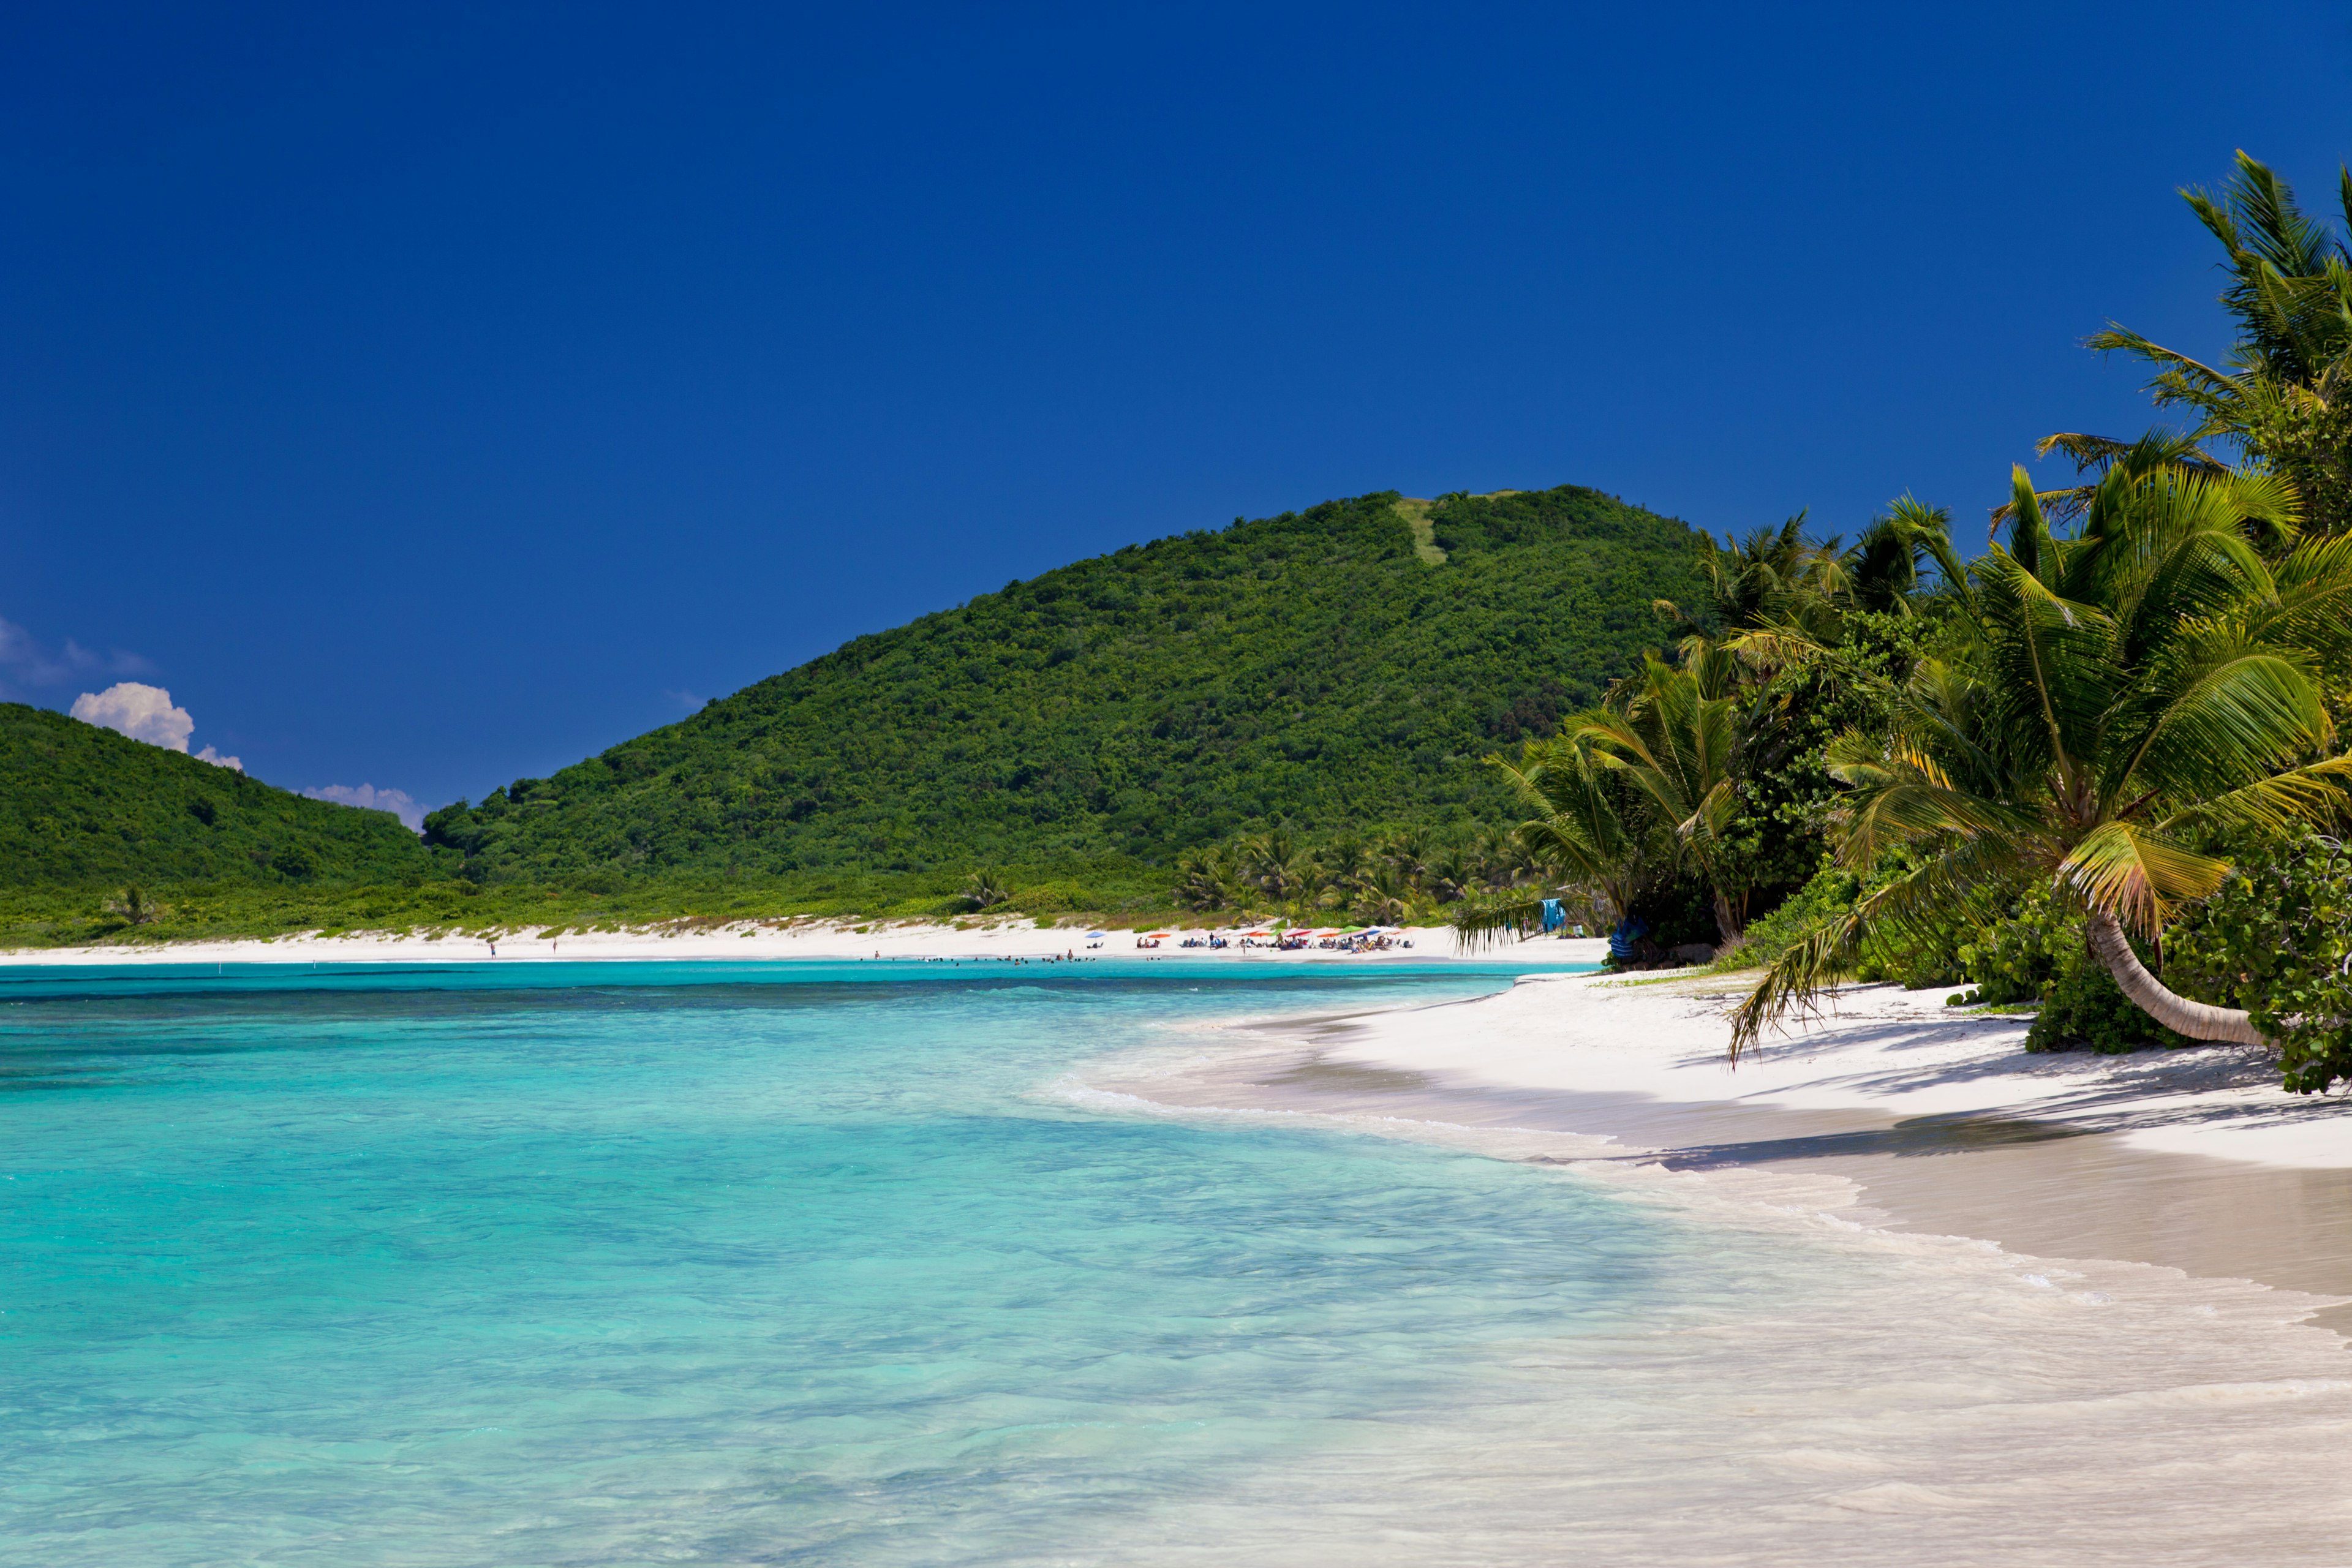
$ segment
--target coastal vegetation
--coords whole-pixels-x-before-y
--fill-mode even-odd
[[[1594,490],[1575,486],[1412,501],[1387,492],[1129,547],[866,638],[542,780],[526,778],[431,815],[422,844],[387,816],[312,802],[56,715],[22,709],[20,722],[74,738],[89,757],[0,779],[0,806],[38,830],[0,889],[0,940],[16,945],[347,929],[497,930],[813,915],[936,918],[955,913],[1158,919],[1173,911],[1182,858],[1269,833],[1298,844],[1400,833],[1433,847],[1383,860],[1362,900],[1395,917],[1454,897],[1447,856],[1500,821],[1501,787],[1478,759],[1594,700],[1654,635],[1654,599],[1690,593],[1695,531]],[[179,799],[267,801],[283,822],[229,813],[232,833],[206,837]],[[133,926],[105,908],[136,882],[169,911]],[[1288,906],[1296,890],[1228,880],[1255,908]],[[293,832],[295,823],[325,823],[376,858]],[[1345,865],[1323,891],[1356,881]]]
[[[2154,401],[2194,418],[2132,439],[2062,431],[2038,447],[2075,465],[2074,483],[2041,489],[2017,467],[1983,555],[1965,560],[1948,511],[1906,496],[1846,538],[1819,536],[1801,515],[1726,542],[1582,487],[1411,500],[1388,491],[1119,550],[849,645],[544,779],[526,778],[431,815],[421,842],[383,816],[322,805],[33,709],[2,708],[0,938],[18,943],[328,929],[566,930],[828,916],[1449,921],[1488,942],[1580,923],[1610,931],[1613,963],[1658,963],[1698,942],[1758,979],[1734,1026],[1734,1057],[1849,977],[1962,990],[1969,1004],[2037,1007],[2032,1047],[2117,1050],[2216,1038],[2277,1047],[2288,1087],[2308,1092],[2352,1077],[2352,860],[2330,833],[2352,816],[2352,252],[2263,165],[2243,156],[2228,188],[2188,198],[2222,249],[2234,349],[2210,366],[2112,324],[2087,343],[2147,363]]]
[[[2266,558],[2258,542],[2293,540],[2298,506],[2292,490],[2268,473],[2210,474],[2146,458],[2141,447],[2110,466],[2069,539],[2053,535],[2021,468],[2008,537],[1948,587],[1946,634],[1888,695],[1888,721],[1879,732],[1848,731],[1824,752],[1827,773],[1845,789],[1829,826],[1841,868],[1868,873],[1901,849],[1909,862],[1776,959],[1736,1021],[1734,1053],[1836,977],[1854,971],[1864,931],[1903,933],[1984,895],[2006,904],[2040,887],[2053,889],[2119,987],[2157,1023],[2189,1038],[2261,1041],[2247,1014],[2179,995],[2148,972],[2131,939],[2151,943],[2188,908],[2218,891],[2231,868],[2217,846],[2230,832],[2284,836],[2341,817],[2352,760],[2336,755],[2323,693],[2352,675],[2352,542],[2315,540]]]
[[[1673,889],[1711,899],[1725,966],[1762,970],[1732,1030],[1733,1059],[1843,979],[1973,987],[1968,1002],[2038,1004],[2033,1048],[2233,1041],[2278,1047],[2288,1088],[2310,1092],[2352,1075],[2352,870],[2331,831],[2352,816],[2342,724],[2352,709],[2352,538],[2340,395],[2352,369],[2352,253],[2263,166],[2245,157],[2227,191],[2187,195],[2223,248],[2237,343],[2225,367],[2210,368],[2113,325],[2088,343],[2153,363],[2156,401],[2196,411],[2197,426],[2126,440],[2062,432],[2040,445],[2077,463],[2078,483],[2038,491],[2019,467],[1986,554],[1963,566],[1944,517],[1906,500],[1849,548],[1807,540],[1798,522],[1698,552],[1704,601],[1661,607],[1684,628],[1678,694],[1656,658],[1502,769],[1530,814],[1517,831],[1540,865],[1537,892],[1580,888],[1616,917],[1615,956],[1635,962],[1658,951]],[[1738,917],[1756,879],[1725,847],[1730,824],[1773,801],[1782,846],[1801,845],[1819,868],[1751,930]],[[1519,895],[1465,906],[1454,923],[1473,937],[1529,931],[1536,905]],[[2352,232],[2352,173],[2340,191]]]
[[[1280,826],[1314,834],[1378,826],[1463,826],[1492,817],[1501,797],[1478,757],[1593,700],[1654,634],[1651,601],[1688,592],[1695,531],[1587,488],[1572,487],[1408,503],[1391,491],[1128,547],[865,638],[544,779],[522,779],[427,818],[427,842],[461,855],[465,876],[488,885],[577,876],[708,872],[748,879],[843,871],[963,875],[981,864],[1065,880],[1167,868],[1182,851]]]
[[[0,890],[103,888],[119,897],[124,886],[198,883],[278,889],[425,879],[435,873],[435,857],[393,816],[380,812],[360,812],[268,786],[237,771],[142,742],[47,710],[0,702]]]

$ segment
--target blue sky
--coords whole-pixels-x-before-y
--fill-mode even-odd
[[[2352,139],[2352,18],[2336,6],[1107,7],[936,11],[874,7],[17,8],[0,41],[0,689],[54,708],[123,677],[167,687],[206,743],[289,787],[373,784],[435,803],[551,770],[866,632],[1127,542],[1389,487],[1417,494],[1580,481],[1724,531],[1811,509],[1823,529],[1849,530],[1905,490],[1952,507],[1967,543],[2034,437],[2058,427],[2136,432],[2149,421],[2134,371],[2076,346],[2108,317],[2204,353],[2221,347],[2211,249],[2172,191],[2226,176],[2235,147],[2272,161],[2322,208]]]

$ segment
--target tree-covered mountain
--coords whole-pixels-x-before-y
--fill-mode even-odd
[[[815,871],[935,871],[986,860],[1024,867],[1157,862],[1255,824],[1450,823],[1501,807],[1481,757],[1588,703],[1663,636],[1652,601],[1691,596],[1695,533],[1685,525],[1581,487],[1414,501],[1386,492],[1124,548],[868,637],[544,779],[524,779],[427,818],[427,841],[464,852],[469,878],[497,882],[584,873],[686,870],[764,876]]]
[[[0,703],[0,888],[89,888],[124,884],[205,882],[281,886],[314,883],[391,883],[435,875],[432,854],[394,816],[308,799],[218,766],[50,711],[16,703]]]

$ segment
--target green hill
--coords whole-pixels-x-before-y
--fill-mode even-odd
[[[283,888],[313,884],[389,883],[433,875],[433,855],[392,816],[305,798],[217,766],[50,711],[14,703],[0,706],[0,888],[115,888],[126,883],[221,883]]]
[[[1478,758],[1594,700],[1661,632],[1651,601],[1690,595],[1694,533],[1686,526],[1587,489],[1407,500],[1387,492],[1125,548],[868,637],[544,779],[525,779],[428,818],[427,840],[464,853],[469,879],[494,884],[639,871],[773,877],[809,873],[940,872],[985,860],[1035,868],[1164,863],[1174,852],[1255,825],[1444,824],[1502,809]]]

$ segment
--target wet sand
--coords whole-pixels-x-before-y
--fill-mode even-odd
[[[1687,1172],[1764,1170],[1843,1178],[1857,1191],[1853,1218],[1892,1230],[1987,1239],[2013,1253],[2059,1259],[2147,1263],[2208,1279],[2242,1279],[2342,1302],[2315,1304],[2311,1321],[2352,1335],[2352,1167],[2261,1162],[2144,1143],[2240,1124],[2333,1132],[2341,1102],[2284,1097],[2259,1053],[2199,1050],[2113,1058],[2022,1056],[2021,1024],[1927,1016],[1923,1026],[1979,1043],[1933,1074],[1970,1082],[1980,1103],[1903,1115],[1905,1093],[1874,1060],[1864,1074],[1890,1103],[1788,1103],[1840,1095],[1780,1091],[1743,1072],[1692,1075],[1721,1098],[1679,1100],[1653,1089],[1498,1082],[1495,1058],[1466,1047],[1454,1068],[1430,1065],[1432,1042],[1491,1033],[1496,1008],[1527,1001],[1525,985],[1516,997],[1238,1033],[1221,1049],[1139,1066],[1139,1072],[1089,1075],[1094,1087],[1172,1106],[1289,1112],[1435,1135],[1443,1128],[1522,1143],[1508,1157],[1590,1167],[1651,1166]],[[1882,1009],[1834,1021],[1783,1050],[1823,1057],[1867,1052],[1888,1033]],[[1655,1016],[1669,1000],[1723,989],[1704,984],[1642,994],[1544,985],[1564,1007],[1598,1004],[1600,1012]],[[1563,1038],[1554,1078],[1574,1079],[1575,1044]],[[1682,1043],[1658,1031],[1656,1051],[1674,1056]],[[1570,1148],[1546,1148],[1541,1136],[1572,1138]]]

